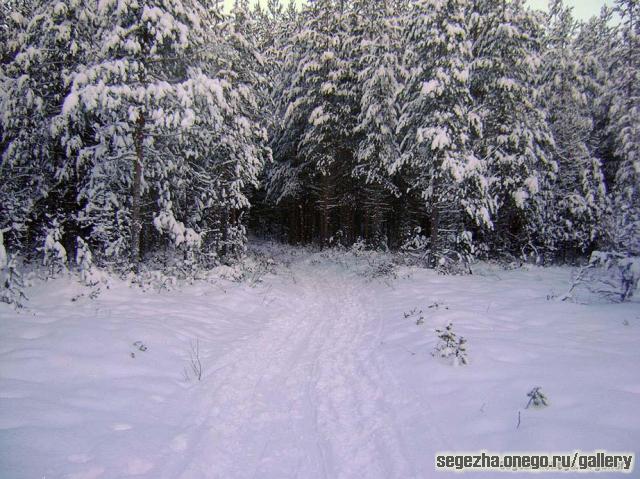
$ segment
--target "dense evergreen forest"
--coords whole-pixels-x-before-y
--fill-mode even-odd
[[[300,9],[272,0],[262,7],[238,0],[229,13],[216,0],[2,0],[0,16],[0,237],[10,258],[55,262],[82,260],[134,270],[142,260],[169,256],[194,267],[233,261],[243,253],[249,233],[299,244],[350,245],[359,240],[374,248],[425,250],[428,264],[479,258],[533,256],[544,262],[572,261],[597,249],[640,255],[640,1],[623,0],[586,22],[576,21],[561,0],[551,0],[549,12],[531,11],[522,0],[315,0]]]

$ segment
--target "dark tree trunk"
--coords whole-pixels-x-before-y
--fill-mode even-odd
[[[436,266],[438,249],[440,218],[440,214],[437,205],[433,205],[431,210],[430,221],[430,245],[429,264],[432,268]]]
[[[141,192],[142,170],[144,158],[144,152],[143,148],[145,119],[144,115],[141,113],[136,123],[136,130],[134,139],[136,154],[133,163],[132,201],[131,222],[131,250],[130,248],[132,266],[136,271],[138,268],[140,257],[141,208]]]
[[[329,214],[330,180],[328,175],[323,175],[322,178],[321,205],[320,232],[322,246],[327,243],[329,236]]]

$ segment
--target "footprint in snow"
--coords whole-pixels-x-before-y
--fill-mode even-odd
[[[47,335],[47,331],[45,329],[39,328],[29,328],[22,332],[20,336],[21,339],[32,340],[39,339]]]
[[[83,464],[89,462],[92,458],[92,456],[85,454],[76,454],[68,456],[68,461],[77,464]]]
[[[112,429],[115,431],[124,431],[132,429],[132,426],[128,424],[123,423],[113,424]]]
[[[186,450],[188,446],[188,444],[186,436],[181,434],[181,435],[176,436],[172,441],[170,446],[173,451],[176,452],[182,452]]]
[[[145,474],[151,470],[154,466],[154,463],[151,462],[144,459],[134,458],[127,461],[127,474],[132,476]]]
[[[66,476],[66,479],[98,479],[104,474],[105,470],[103,467],[98,466],[94,466],[89,469],[70,474],[70,475]]]

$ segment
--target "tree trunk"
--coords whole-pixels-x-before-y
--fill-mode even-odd
[[[439,238],[439,232],[440,216],[439,211],[437,205],[433,205],[431,210],[430,221],[430,242],[429,267],[435,267],[437,263],[438,244]]]
[[[134,139],[136,154],[133,163],[132,203],[131,220],[131,258],[132,266],[137,272],[140,258],[140,243],[141,221],[141,194],[142,168],[144,157],[143,147],[145,119],[144,114],[140,113],[136,123],[136,130]]]
[[[221,227],[222,229],[222,244],[221,253],[220,253],[223,258],[226,258],[229,253],[228,243],[229,239],[229,211],[228,207],[224,207],[222,211],[222,219],[221,217],[222,223]]]
[[[321,238],[321,242],[323,246],[327,243],[329,235],[329,200],[330,192],[329,194],[330,183],[328,175],[322,175],[321,210],[321,221],[320,228]]]

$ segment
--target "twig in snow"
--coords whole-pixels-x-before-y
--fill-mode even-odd
[[[203,366],[200,358],[199,351],[199,341],[197,338],[195,342],[191,341],[190,344],[191,349],[190,354],[190,363],[191,371],[194,377],[199,381],[202,379],[203,371]],[[188,372],[185,369],[185,375],[188,379],[189,375]]]

